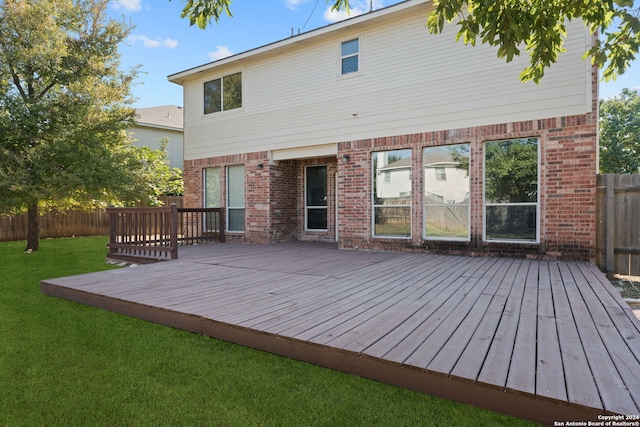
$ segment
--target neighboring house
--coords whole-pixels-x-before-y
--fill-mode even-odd
[[[183,168],[183,108],[172,105],[166,105],[155,107],[136,109],[136,123],[128,130],[134,139],[134,145],[141,147],[146,146],[152,149],[160,149],[159,139],[167,137],[169,140],[167,147],[169,163],[171,167]]]
[[[342,248],[506,255],[587,260],[595,258],[598,72],[581,56],[593,44],[593,37],[579,20],[567,23],[566,50],[538,85],[520,82],[519,73],[527,66],[527,55],[510,63],[496,58],[495,49],[484,45],[470,46],[455,42],[456,25],[448,25],[442,35],[430,35],[424,23],[433,6],[430,1],[410,0],[169,76],[169,80],[183,86],[185,105],[185,206],[225,207],[228,241],[268,243],[292,240],[337,241]]]

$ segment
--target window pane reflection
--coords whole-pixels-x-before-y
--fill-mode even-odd
[[[537,219],[536,218],[536,205],[531,205],[517,206],[511,205],[494,205],[490,206],[486,206],[486,236],[487,240],[526,240],[535,241],[537,237],[536,232]]]
[[[456,145],[428,147],[423,150],[424,180],[425,189],[424,200],[425,216],[424,227],[424,237],[428,239],[469,239],[469,194],[470,182],[469,178],[470,148],[469,144],[456,144]]]
[[[467,238],[469,235],[469,209],[468,205],[452,205],[450,206],[425,206],[425,213],[426,220],[425,227],[425,237]]]
[[[373,153],[373,194],[374,216],[374,236],[410,237],[411,231],[411,202],[412,180],[412,158],[410,149]]]
[[[374,210],[375,219],[374,224],[374,236],[385,236],[410,237],[411,233],[411,211],[410,207],[376,207]]]

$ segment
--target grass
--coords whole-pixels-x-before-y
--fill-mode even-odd
[[[349,426],[486,426],[490,425],[521,426],[530,425],[524,421],[277,356],[43,295],[39,290],[39,280],[113,268],[104,263],[106,238],[79,238],[42,241],[40,252],[23,254],[24,242],[0,243],[0,396],[0,426]]]

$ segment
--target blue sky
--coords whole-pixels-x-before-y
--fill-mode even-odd
[[[116,19],[125,20],[135,26],[127,42],[121,47],[122,67],[126,69],[137,65],[141,66],[139,77],[133,91],[137,99],[135,107],[140,108],[171,104],[182,106],[182,87],[166,81],[168,75],[289,37],[293,28],[294,32],[311,30],[345,18],[344,12],[331,12],[324,0],[237,0],[232,3],[233,19],[224,15],[218,24],[213,23],[205,30],[189,26],[188,19],[181,19],[180,15],[183,5],[183,0],[115,0],[110,7],[110,15]],[[622,88],[640,89],[640,64],[637,60],[629,71],[615,81],[600,84],[600,98],[608,98],[620,93]],[[370,0],[351,0],[351,16],[369,11]],[[399,3],[401,0],[373,0],[374,9]]]

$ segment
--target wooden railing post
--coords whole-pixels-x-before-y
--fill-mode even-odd
[[[172,259],[178,259],[178,209],[176,204],[172,202],[171,206],[170,217],[170,234],[171,256]]]
[[[226,242],[225,241],[225,232],[226,228],[225,217],[225,209],[223,208],[219,208],[219,241],[222,243]]]
[[[115,214],[112,209],[115,206],[111,205],[107,208],[108,225],[109,231],[109,241],[107,257],[114,253],[111,245],[116,243],[117,229],[117,219]]]

